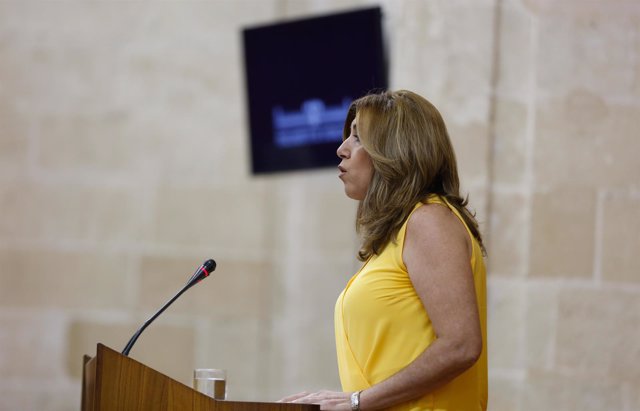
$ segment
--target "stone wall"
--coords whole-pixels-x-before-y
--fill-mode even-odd
[[[640,3],[633,2],[524,1],[504,2],[501,9],[498,78],[496,86],[496,125],[492,187],[491,246],[491,335],[490,346],[493,368],[493,404],[497,409],[640,410],[638,398],[640,351],[638,324],[640,309],[640,263],[637,256],[640,251],[640,171],[638,130],[640,126]]]
[[[223,367],[229,369],[229,398],[271,400],[302,389],[339,388],[333,343],[333,303],[355,268],[354,203],[344,197],[335,169],[252,178],[249,171],[240,29],[245,26],[375,4],[383,5],[392,88],[409,88],[429,98],[443,113],[457,150],[464,188],[478,214],[489,250],[490,410],[640,410],[640,260],[640,138],[640,3],[632,1],[522,0],[388,0],[379,2],[348,0],[66,1],[0,0],[0,406],[2,410],[71,410],[79,408],[81,355],[94,353],[98,341],[120,350],[137,327],[180,288],[194,269],[209,256],[219,263],[214,275],[184,296],[144,333],[130,355],[189,385],[193,367]],[[357,62],[344,68],[358,71]]]

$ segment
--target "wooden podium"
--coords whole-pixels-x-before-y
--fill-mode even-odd
[[[319,411],[319,405],[280,403],[217,401],[143,364],[107,347],[98,343],[96,357],[84,356],[82,395],[81,411],[102,411],[147,410],[152,411],[167,410],[224,411]]]

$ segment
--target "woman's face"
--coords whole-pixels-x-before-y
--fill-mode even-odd
[[[358,126],[358,116],[356,116],[351,125],[350,137],[346,138],[337,150],[337,155],[342,160],[339,165],[339,178],[343,181],[346,195],[350,198],[356,200],[363,200],[367,192],[373,173],[373,166],[369,155],[361,144]]]

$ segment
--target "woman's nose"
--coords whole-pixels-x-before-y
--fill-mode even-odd
[[[346,146],[347,146],[347,142],[346,140],[342,142],[342,143],[338,148],[336,152],[338,157],[342,159],[347,158],[348,158],[348,150]]]

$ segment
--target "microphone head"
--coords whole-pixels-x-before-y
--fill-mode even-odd
[[[216,263],[213,259],[209,259],[203,263],[202,267],[209,273],[213,272],[216,268]]]
[[[209,259],[202,264],[196,271],[192,276],[187,283],[187,288],[189,288],[210,275],[214,271],[216,267],[216,263],[213,259]]]
[[[196,271],[192,277],[189,282],[192,285],[202,280],[210,275],[214,271],[216,267],[216,263],[213,259],[209,259],[202,264]]]

